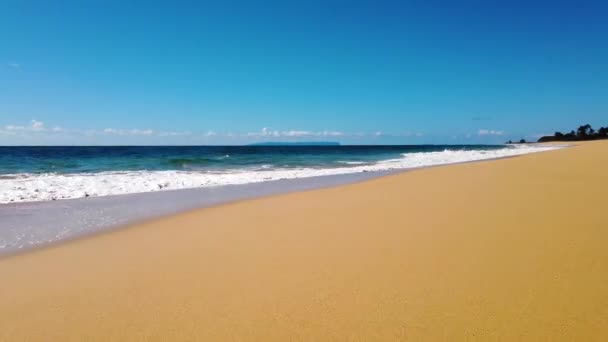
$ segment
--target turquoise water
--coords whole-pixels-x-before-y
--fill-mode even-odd
[[[56,200],[204,187],[247,184],[271,181],[370,172],[382,172],[507,157],[547,150],[554,147],[535,145],[499,146],[473,145],[417,145],[413,146],[230,146],[110,147],[0,147],[0,203]]]
[[[53,173],[64,174],[91,173],[113,171],[162,171],[166,170],[223,172],[229,171],[287,169],[294,168],[329,168],[371,164],[388,159],[400,158],[403,154],[421,152],[438,152],[447,150],[470,151],[497,150],[505,146],[473,145],[406,145],[402,146],[171,146],[101,147],[0,147],[0,174],[20,174]]]

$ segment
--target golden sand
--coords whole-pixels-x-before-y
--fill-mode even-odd
[[[215,341],[220,340],[489,340],[608,341],[608,142],[590,142],[571,148],[507,159],[424,169],[346,186],[263,198],[185,213],[95,237],[0,260],[0,340],[64,341],[171,340]]]

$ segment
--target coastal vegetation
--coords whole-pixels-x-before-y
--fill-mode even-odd
[[[565,134],[561,132],[555,132],[553,136],[544,136],[539,139],[538,142],[565,141],[584,141],[589,140],[608,139],[608,127],[600,127],[597,131],[590,124],[580,125],[577,130],[573,130]]]
[[[527,143],[525,139],[521,139],[521,140],[514,142],[510,140],[505,143],[508,144],[517,144],[517,143],[521,144],[525,144]]]

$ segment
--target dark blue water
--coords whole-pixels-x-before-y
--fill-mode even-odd
[[[396,146],[389,146],[132,146],[128,147],[114,146],[92,147],[0,147],[0,174],[35,173],[91,173],[108,171],[167,170],[188,170],[221,171],[252,169],[299,168],[322,168],[360,164],[371,164],[382,160],[398,158],[404,153],[443,151],[447,149],[454,150],[496,150],[505,146],[473,145],[408,145]]]

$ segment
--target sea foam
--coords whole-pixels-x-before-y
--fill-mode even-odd
[[[370,164],[358,165],[353,163],[349,166],[326,168],[287,168],[281,169],[265,168],[254,170],[234,170],[227,172],[185,171],[120,171],[88,173],[57,174],[53,173],[4,175],[0,180],[0,203],[54,200],[167,190],[253,183],[287,179],[366,172],[410,169],[430,166],[474,161],[514,156],[557,149],[564,146],[549,146],[517,145],[494,150],[457,150],[449,149],[439,152],[428,152],[406,153],[400,158],[385,160]]]

